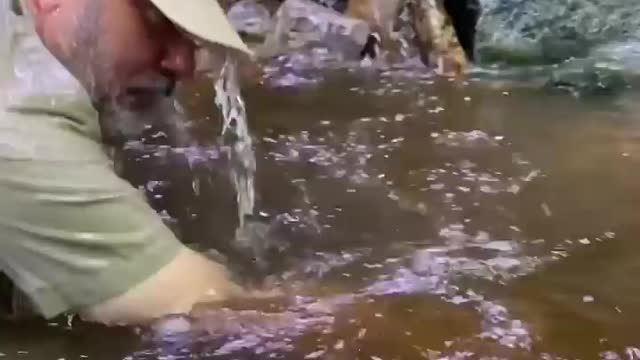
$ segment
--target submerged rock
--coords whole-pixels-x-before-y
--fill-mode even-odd
[[[585,60],[583,61],[575,60],[567,62],[557,69],[552,72],[549,80],[546,84],[546,88],[565,91],[577,97],[612,95],[616,95],[627,88],[629,85],[624,73],[621,69],[603,64],[599,64],[595,61]]]

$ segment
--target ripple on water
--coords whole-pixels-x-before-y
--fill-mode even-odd
[[[615,236],[611,233],[562,239],[532,237],[518,217],[518,197],[527,185],[546,176],[534,163],[515,150],[507,136],[472,127],[447,131],[438,122],[454,110],[443,97],[424,93],[417,97],[425,106],[416,113],[412,109],[389,113],[367,111],[346,123],[323,114],[321,122],[303,131],[292,130],[286,134],[271,134],[260,143],[268,154],[267,160],[285,170],[296,193],[296,204],[285,211],[268,211],[273,216],[280,216],[291,227],[315,222],[321,242],[332,240],[326,226],[359,237],[345,229],[354,224],[365,210],[400,221],[387,223],[396,227],[376,243],[363,235],[357,244],[366,250],[355,250],[352,243],[339,243],[336,249],[316,251],[312,245],[284,278],[288,283],[303,283],[300,287],[314,294],[296,298],[283,309],[261,312],[230,310],[210,315],[210,325],[206,326],[208,349],[192,353],[239,359],[244,352],[269,356],[295,354],[295,358],[329,358],[337,351],[348,353],[354,347],[376,349],[362,358],[390,358],[368,341],[385,342],[376,332],[393,321],[406,322],[449,305],[443,317],[470,316],[464,323],[467,331],[452,331],[442,340],[435,334],[418,334],[424,327],[436,333],[433,323],[412,327],[406,324],[396,333],[412,339],[399,344],[420,355],[406,358],[473,358],[482,354],[506,354],[500,358],[513,358],[504,349],[527,355],[537,335],[527,322],[509,309],[495,290],[522,276],[533,273],[543,265],[566,256],[579,247],[592,246]],[[349,90],[370,99],[399,93],[398,74],[382,74],[388,81],[376,87],[354,86]],[[301,71],[307,66],[302,59],[288,59],[293,87],[297,77],[319,80]],[[403,308],[404,317],[393,314],[391,303],[417,298],[422,308],[414,303]],[[547,218],[554,218],[559,211],[540,198],[539,212]],[[411,221],[427,224],[418,235],[400,230],[412,225]],[[346,198],[362,200],[355,208],[343,205]],[[287,73],[274,71],[272,80],[287,79]],[[424,117],[428,110],[446,113],[438,117]],[[477,97],[464,98],[460,101],[476,104]],[[353,326],[347,330],[338,326],[342,322]],[[400,217],[409,209],[413,217]],[[437,344],[424,344],[435,338]],[[429,76],[419,82],[433,81]]]

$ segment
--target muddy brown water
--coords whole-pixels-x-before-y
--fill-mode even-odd
[[[265,257],[263,273],[286,285],[293,292],[283,303],[248,305],[242,310],[212,311],[179,332],[130,328],[106,328],[63,318],[48,322],[38,320],[0,323],[0,359],[347,359],[498,358],[640,358],[640,338],[636,321],[640,316],[640,125],[637,108],[640,96],[631,89],[616,97],[580,99],[563,92],[542,91],[516,83],[481,80],[460,84],[433,77],[419,70],[333,70],[309,72],[305,79],[274,70],[262,86],[248,89],[246,95],[258,162],[256,192],[259,217],[277,224],[278,237]],[[225,180],[222,162],[212,146],[201,163],[217,164],[206,174],[213,187],[204,186],[200,178],[195,194],[192,180],[194,163],[170,168],[176,190],[169,181],[167,193],[158,196],[157,207],[172,207],[182,238],[203,248],[225,248],[236,224],[235,198]],[[218,131],[211,94],[201,85],[187,103],[198,122],[200,139],[212,139]],[[148,181],[149,171],[133,167],[139,181]],[[188,324],[187,319],[176,319],[179,326]]]

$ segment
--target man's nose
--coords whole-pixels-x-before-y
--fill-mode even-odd
[[[160,64],[163,69],[175,75],[177,79],[189,78],[193,76],[195,71],[195,51],[196,47],[194,43],[188,39],[181,36],[167,42],[164,54]]]

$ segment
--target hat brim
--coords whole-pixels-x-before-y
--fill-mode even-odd
[[[238,50],[250,56],[253,55],[234,28],[228,20],[225,13],[219,4],[217,0],[150,0],[168,19],[185,31],[205,41]]]

